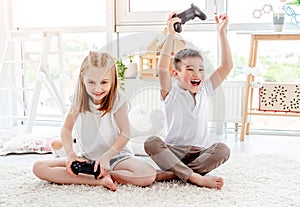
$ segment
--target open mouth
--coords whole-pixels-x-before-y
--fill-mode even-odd
[[[201,82],[201,80],[191,80],[191,84],[194,86],[199,86]]]

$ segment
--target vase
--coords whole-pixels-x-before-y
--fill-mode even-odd
[[[126,78],[136,78],[137,76],[138,68],[137,63],[129,63],[127,66],[127,68],[124,75],[125,75]]]
[[[285,14],[283,13],[273,13],[273,27],[275,32],[282,32],[284,24]]]

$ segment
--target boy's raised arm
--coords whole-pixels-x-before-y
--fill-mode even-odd
[[[219,37],[221,49],[221,63],[217,70],[212,74],[211,79],[212,85],[215,90],[225,79],[231,70],[233,66],[233,64],[230,46],[228,42],[227,37],[226,31],[228,23],[228,16],[225,14],[223,14],[218,17],[216,17],[217,29],[219,33]]]
[[[162,98],[165,99],[171,89],[172,85],[171,75],[169,70],[171,57],[172,50],[174,39],[175,33],[176,33],[174,29],[174,23],[182,21],[177,17],[173,18],[171,17],[175,14],[174,12],[169,15],[167,23],[167,37],[161,51],[160,56],[158,62],[158,73],[160,82],[161,92]]]

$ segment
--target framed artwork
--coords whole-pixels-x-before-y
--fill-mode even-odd
[[[260,89],[259,92],[259,110],[262,111],[285,112],[291,112],[300,113],[300,84],[294,84],[268,83],[264,83]]]

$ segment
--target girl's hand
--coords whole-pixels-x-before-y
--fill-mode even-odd
[[[66,169],[68,173],[74,176],[78,176],[75,174],[74,174],[71,168],[71,164],[75,161],[84,162],[85,160],[78,157],[76,153],[74,152],[71,153],[67,155],[66,164]]]
[[[228,18],[227,14],[222,14],[218,16],[215,16],[215,20],[217,25],[217,28],[218,32],[225,32],[227,28],[228,22]]]
[[[105,157],[100,157],[100,159],[95,162],[95,166],[94,171],[97,171],[98,165],[99,163],[100,165],[100,173],[98,177],[98,179],[105,177],[108,173],[109,175],[110,167],[110,162],[109,164],[110,159]]]
[[[174,24],[177,22],[181,22],[181,19],[178,17],[176,17],[172,18],[175,13],[176,15],[176,12],[173,12],[169,14],[167,21],[167,29],[169,34],[175,34],[176,32],[174,28]]]

